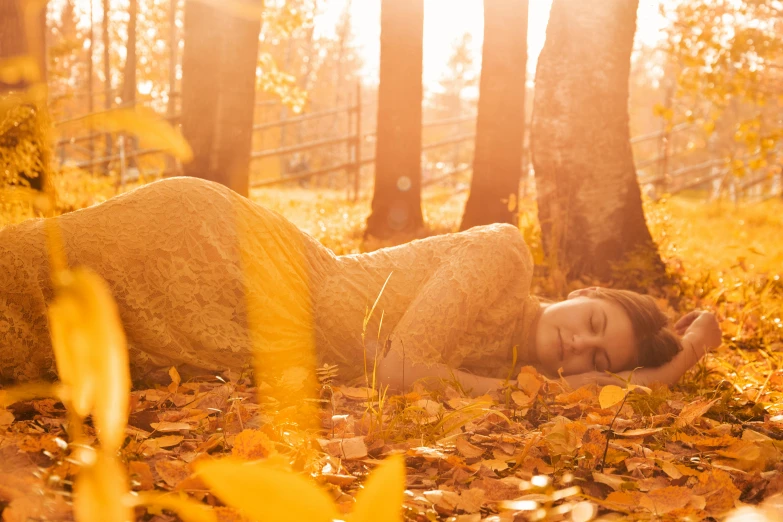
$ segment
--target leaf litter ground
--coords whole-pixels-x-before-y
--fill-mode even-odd
[[[779,238],[782,201],[744,208],[681,198],[647,207],[648,219],[671,272],[679,278],[676,288],[649,288],[672,316],[699,306],[717,311],[726,335],[724,345],[709,356],[674,389],[635,390],[609,402],[596,386],[570,390],[527,369],[495,395],[473,398],[449,382],[430,387],[421,382],[407,395],[389,395],[374,389],[338,386],[339,368],[322,371],[326,381],[321,390],[320,429],[304,432],[278,419],[269,404],[260,405],[251,380],[231,374],[182,383],[173,371],[171,385],[134,390],[123,458],[135,490],[179,491],[215,506],[220,504],[192,469],[197,460],[230,454],[247,460],[278,459],[314,477],[345,512],[350,511],[358,486],[380,459],[392,454],[405,454],[408,478],[404,509],[405,520],[588,520],[592,518],[635,520],[721,520],[741,504],[774,506],[783,490],[783,371],[780,364],[783,285],[780,280],[783,252]],[[4,521],[72,519],[69,491],[77,468],[67,457],[64,408],[53,399],[20,402],[0,413],[0,502]],[[369,204],[346,204],[339,192],[294,190],[258,192],[255,199],[280,211],[339,254],[380,246],[360,244],[360,228]],[[453,231],[465,198],[443,192],[426,194],[425,212],[432,231]],[[169,512],[137,509],[138,519],[159,522],[179,520]],[[220,521],[245,520],[229,507],[216,507]],[[524,230],[535,252],[536,230]],[[533,222],[531,207],[522,222]],[[547,291],[547,281],[538,281],[540,290]]]

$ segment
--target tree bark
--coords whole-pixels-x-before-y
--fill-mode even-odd
[[[423,0],[382,0],[381,11],[380,80],[378,95],[378,105],[375,183],[371,214],[368,218],[365,236],[385,238],[402,233],[413,233],[423,227],[423,217],[421,209],[421,155],[423,28],[424,11]]]
[[[184,167],[184,174],[221,183],[243,195],[249,195],[249,175],[255,95],[256,69],[258,61],[258,43],[260,28],[260,18],[246,18],[237,16],[216,4],[187,0],[185,12],[185,47],[183,59],[182,102],[182,129],[194,152],[194,160]],[[264,4],[259,0],[247,0],[246,4],[260,7]]]
[[[103,17],[101,25],[102,31],[103,53],[104,94],[104,110],[110,110],[112,105],[112,86],[111,75],[110,52],[109,21],[109,16],[110,4],[109,0],[102,0]],[[105,145],[104,156],[111,156],[112,152],[112,137],[111,133],[106,133],[105,138]]]
[[[459,230],[465,230],[473,226],[494,223],[510,223],[516,225],[518,221],[517,204],[522,165],[525,118],[524,112],[527,46],[528,0],[484,0],[484,41],[476,131],[475,152],[470,193]]]
[[[137,29],[138,7],[138,0],[130,0],[129,5],[129,20],[127,29],[128,37],[126,44],[126,60],[124,66],[123,76],[122,97],[123,106],[132,108],[136,106],[137,82]],[[133,154],[137,148],[137,139],[129,133],[126,137],[127,149],[128,153]],[[137,167],[137,163],[135,155],[128,158],[128,164],[132,167]]]
[[[37,83],[45,83],[47,78],[46,25],[46,12],[45,5],[41,5],[38,12],[25,22],[22,10],[23,4],[15,0],[0,0],[0,61],[31,55],[38,65],[37,72],[22,78],[19,82],[10,83],[0,80],[0,97],[9,92],[25,90]],[[10,130],[0,137],[0,149],[6,148],[11,150],[7,157],[13,157],[19,143],[28,141],[36,148],[36,157],[34,162],[26,162],[30,168],[23,167],[12,172],[0,173],[0,181],[20,182],[36,190],[42,191],[46,188],[50,154],[47,130],[41,126],[49,125],[42,116],[46,112],[45,100],[27,100],[23,105],[31,107],[22,121],[17,121],[14,129]],[[22,113],[15,104],[7,114],[0,114],[0,119],[17,116]],[[12,164],[0,165],[6,169],[15,166]]]
[[[628,110],[630,59],[636,25],[637,0],[586,2],[582,0],[553,0],[546,40],[537,67],[531,139],[537,189],[538,209],[544,247],[549,259],[565,274],[572,277],[584,275],[607,279],[613,276],[612,266],[633,255],[637,261],[644,260],[655,275],[663,275],[664,268],[645,221],[631,147]]]

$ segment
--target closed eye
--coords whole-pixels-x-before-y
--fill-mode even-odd
[[[594,356],[594,367],[596,371],[606,371],[610,370],[611,366],[608,361],[608,358],[603,351],[596,350]]]

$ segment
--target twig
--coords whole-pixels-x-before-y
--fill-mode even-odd
[[[603,455],[600,462],[596,467],[597,469],[602,471],[605,463],[606,456],[608,451],[609,443],[613,435],[612,427],[624,405],[626,401],[629,394],[630,390],[627,390],[621,403],[608,429],[607,439]]]

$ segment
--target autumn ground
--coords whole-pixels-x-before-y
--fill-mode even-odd
[[[472,400],[452,385],[430,392],[423,386],[402,397],[362,388],[342,388],[327,380],[322,389],[321,428],[308,439],[290,425],[279,424],[257,401],[252,383],[243,378],[218,378],[205,382],[181,382],[173,372],[171,385],[133,392],[127,437],[120,454],[136,490],[180,491],[212,505],[219,503],[193,471],[194,462],[229,454],[245,459],[271,458],[313,475],[343,511],[350,511],[360,482],[381,458],[397,453],[406,455],[405,520],[588,520],[592,518],[640,520],[720,520],[741,504],[769,506],[782,491],[783,391],[783,280],[783,200],[772,200],[753,206],[706,202],[695,196],[647,204],[648,220],[677,284],[665,289],[652,288],[672,316],[698,306],[718,311],[725,333],[725,343],[673,389],[637,390],[627,395],[588,387],[571,391],[528,370],[512,378],[508,391]],[[47,399],[18,403],[0,414],[0,506],[5,521],[70,519],[69,493],[76,466],[67,457],[63,404]],[[277,210],[340,254],[378,246],[361,244],[361,226],[369,210],[369,201],[351,204],[342,192],[293,189],[256,191],[252,198]],[[430,188],[424,195],[425,217],[434,231],[455,229],[466,195]],[[527,202],[522,218],[523,230],[540,262],[533,204]],[[137,509],[139,520],[166,522],[177,520],[169,511]],[[78,207],[110,190],[96,185],[65,204]],[[220,521],[242,520],[232,508],[218,508]],[[536,286],[543,291],[553,286],[541,279]],[[96,440],[89,426],[87,443]]]

